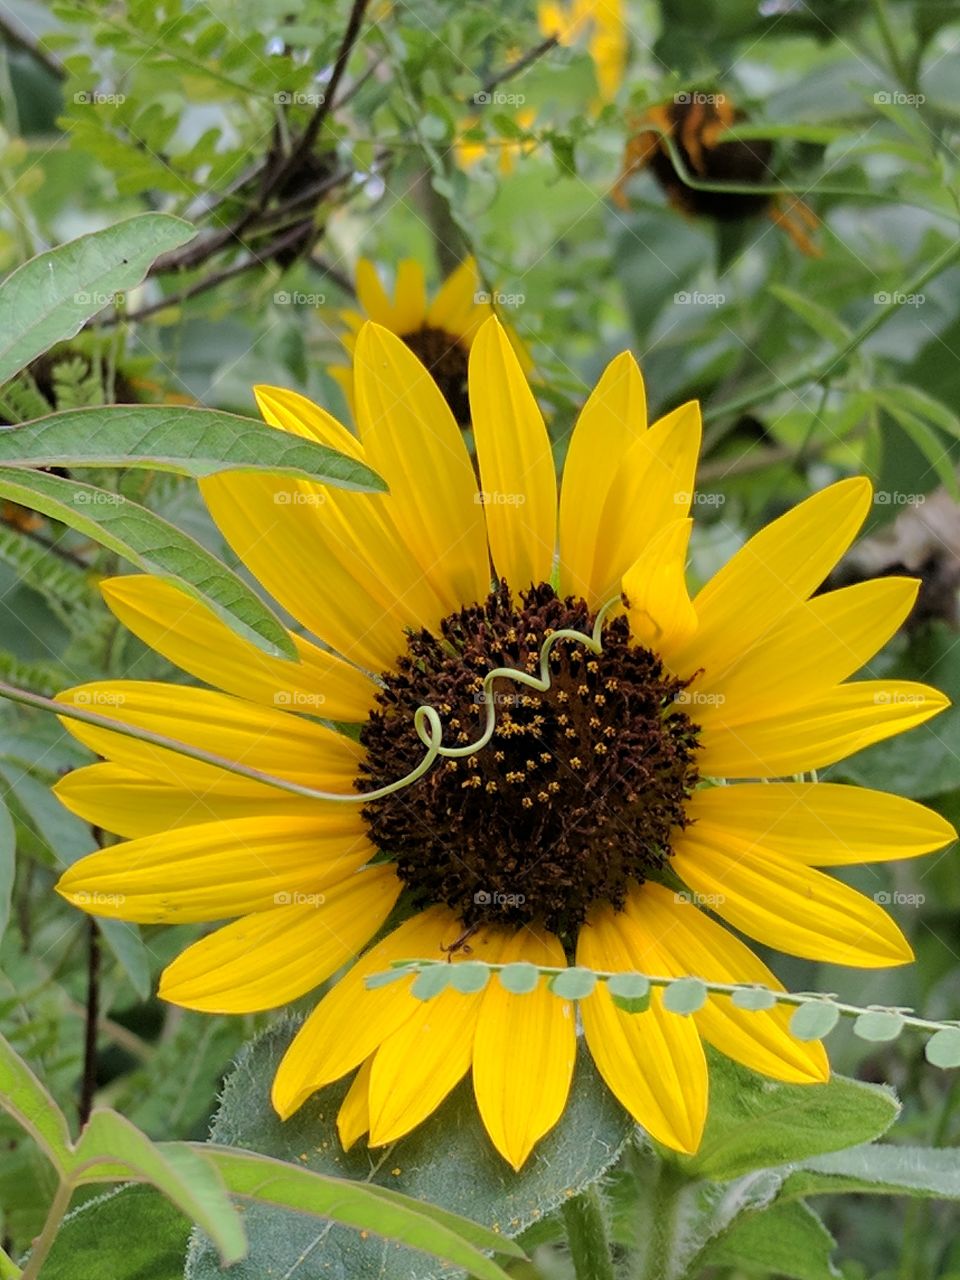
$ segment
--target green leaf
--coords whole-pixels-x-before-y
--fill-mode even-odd
[[[426,967],[416,975],[411,985],[411,993],[415,998],[425,1001],[430,1000],[445,990],[450,980],[449,971],[452,966],[439,964]]]
[[[783,1195],[804,1196],[826,1193],[858,1193],[904,1195],[921,1198],[960,1200],[960,1166],[955,1149],[936,1149],[869,1143],[806,1159],[800,1168],[791,1174],[784,1185]]]
[[[300,479],[320,481],[353,490],[382,491],[387,486],[368,466],[314,441],[266,425],[258,420],[206,408],[165,405],[125,405],[68,410],[0,431],[0,464],[32,467],[77,466],[144,468],[200,478],[228,471],[265,471]]]
[[[700,979],[692,977],[678,979],[665,988],[663,996],[663,1007],[674,1014],[688,1015],[696,1012],[703,1007],[707,997],[707,988]]]
[[[766,290],[779,300],[821,337],[838,346],[842,346],[850,338],[850,330],[831,311],[803,295],[780,284],[769,283]]]
[[[731,996],[731,1003],[737,1007],[751,1011],[763,1011],[774,1007],[777,1002],[774,993],[765,987],[737,989]]]
[[[273,656],[294,657],[295,652],[287,630],[251,588],[200,544],[161,517],[122,496],[73,480],[38,472],[0,467],[0,495],[39,511],[85,534],[142,570],[180,586],[211,609],[236,632]]]
[[[791,1034],[801,1041],[821,1040],[834,1029],[840,1016],[837,1006],[828,1000],[816,1000],[800,1005],[791,1016],[789,1027]]]
[[[83,236],[27,261],[0,284],[0,384],[8,379],[56,343],[72,337],[118,293],[138,286],[157,257],[190,241],[196,233],[190,224],[166,214],[143,214],[123,220],[106,229]]]
[[[742,1215],[717,1241],[711,1243],[697,1261],[700,1266],[727,1267],[740,1271],[771,1273],[794,1280],[832,1280],[840,1274],[829,1259],[836,1242],[817,1215],[805,1203],[774,1204],[760,1213]]]
[[[899,1113],[899,1104],[888,1090],[835,1075],[826,1085],[791,1085],[769,1081],[710,1050],[710,1105],[705,1134],[698,1154],[688,1157],[674,1157],[688,1174],[724,1181],[754,1170],[789,1163],[870,1140],[886,1131]]]
[[[650,984],[645,975],[637,973],[620,973],[612,976],[607,983],[607,987],[614,1004],[627,1013],[637,1013],[645,1011],[649,1006],[651,993]]]
[[[369,1151],[363,1139],[347,1154],[341,1148],[335,1126],[337,1112],[351,1082],[344,1080],[321,1091],[288,1121],[280,1122],[268,1100],[272,1078],[297,1026],[289,1021],[272,1029],[245,1052],[225,1085],[221,1107],[212,1131],[213,1142],[256,1150],[318,1173],[350,1179],[369,1189],[385,1187],[423,1201],[420,1210],[429,1213],[432,1207],[469,1218],[511,1239],[607,1172],[636,1128],[601,1082],[587,1052],[581,1048],[568,1107],[555,1129],[542,1140],[519,1174],[514,1174],[493,1147],[480,1120],[469,1080],[457,1087],[439,1110],[412,1133],[391,1146],[388,1155]],[[251,1256],[231,1273],[231,1280],[262,1280],[271,1273],[291,1280],[374,1280],[430,1280],[450,1272],[418,1254],[368,1238],[339,1226],[320,1229],[316,1219],[288,1210],[250,1203],[244,1212],[251,1244]],[[219,1280],[216,1258],[207,1246],[197,1245],[187,1272],[189,1280]]]
[[[6,1039],[0,1036],[0,1108],[7,1111],[33,1138],[59,1170],[65,1170],[71,1158],[70,1144],[71,1140],[67,1121],[54,1100],[27,1065],[15,1052]]]
[[[925,1055],[928,1062],[937,1067],[948,1069],[960,1067],[960,1028],[943,1028],[933,1034],[925,1044]]]
[[[519,961],[507,964],[498,972],[498,980],[505,990],[513,994],[519,995],[531,993],[537,988],[539,981],[539,972],[536,966],[528,962]]]
[[[960,487],[953,467],[948,449],[943,440],[927,421],[909,409],[894,395],[877,393],[875,399],[895,420],[924,456],[948,491],[955,499],[960,500]]]
[[[550,988],[556,996],[566,999],[575,1000],[585,998],[592,993],[596,985],[597,980],[595,976],[590,970],[574,966],[564,970],[552,978],[549,984]]]
[[[16,834],[13,821],[4,801],[0,797],[0,940],[2,940],[9,918],[15,872]]]
[[[856,1036],[867,1041],[884,1042],[896,1039],[905,1025],[902,1016],[892,1011],[874,1010],[866,1010],[854,1020],[853,1029]]]
[[[449,984],[453,989],[465,995],[475,994],[483,990],[489,980],[490,971],[484,963],[473,961],[466,961],[445,966],[450,971]]]
[[[892,396],[916,414],[955,438],[960,439],[960,416],[947,405],[916,386],[905,383],[895,383],[884,388],[888,398]]]
[[[96,1110],[83,1132],[70,1159],[70,1176],[78,1184],[131,1177],[148,1182],[160,1191],[214,1241],[224,1264],[235,1262],[246,1254],[246,1239],[242,1221],[214,1167],[195,1149],[180,1143],[154,1144],[126,1118],[111,1110]]]
[[[81,1205],[66,1218],[59,1231],[52,1250],[43,1266],[43,1280],[73,1280],[109,1277],[113,1280],[181,1280],[191,1225],[174,1205],[152,1187],[145,1185],[129,1185],[112,1190]]]
[[[505,1280],[505,1273],[478,1250],[496,1250],[522,1258],[523,1250],[489,1230],[454,1214],[447,1213],[391,1190],[326,1175],[256,1153],[209,1146],[201,1149],[220,1172],[233,1195],[254,1203],[286,1209],[332,1221],[362,1232],[372,1232],[384,1240],[406,1246],[461,1265],[472,1275],[488,1280]]]

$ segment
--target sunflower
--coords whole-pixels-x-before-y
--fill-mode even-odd
[[[423,266],[415,259],[404,259],[398,265],[393,299],[386,291],[374,263],[363,258],[357,263],[356,290],[360,310],[344,309],[339,314],[346,328],[342,341],[348,354],[352,359],[361,327],[369,320],[396,333],[427,368],[440,389],[460,428],[470,426],[468,387],[468,356],[474,339],[481,326],[494,312],[492,295],[484,289],[475,260],[471,256],[458,266],[445,280],[432,300],[428,300]],[[353,408],[353,375],[351,365],[334,366],[329,370],[341,386]],[[513,331],[507,330],[525,368],[531,367],[528,355]]]
[[[673,207],[686,215],[708,217],[719,223],[739,222],[763,215],[782,228],[800,250],[809,256],[822,256],[808,234],[819,225],[815,216],[801,200],[791,200],[788,207],[767,192],[721,191],[691,187],[677,170],[669,143],[674,147],[685,170],[697,178],[713,182],[763,186],[775,183],[773,143],[768,139],[741,140],[723,137],[735,124],[747,121],[746,113],[736,107],[726,93],[694,91],[677,94],[670,102],[653,106],[633,124],[627,143],[621,174],[611,194],[619,208],[630,208],[625,187],[632,176],[648,167]]]
[[[292,391],[262,387],[255,393],[267,423],[363,459],[387,481],[389,495],[347,492],[289,478],[233,473],[201,481],[206,504],[232,549],[271,594],[320,644],[296,635],[297,662],[266,657],[173,585],[146,575],[112,578],[102,588],[115,615],[148,645],[210,688],[125,680],[90,683],[59,695],[64,704],[103,708],[110,717],[347,800],[299,796],[107,728],[67,720],[67,728],[104,760],[67,775],[57,792],[74,814],[125,839],[72,865],[58,885],[64,897],[96,914],[155,924],[231,920],[191,945],[163,973],[160,996],[190,1009],[229,1014],[271,1009],[301,997],[353,961],[311,1012],[289,1047],[272,1085],[275,1109],[288,1118],[319,1088],[355,1072],[338,1118],[342,1144],[384,1145],[411,1131],[471,1069],[477,1106],[494,1146],[516,1170],[560,1117],[571,1087],[578,1023],[572,1006],[544,988],[516,996],[494,981],[478,996],[448,990],[424,1004],[402,982],[370,990],[364,981],[400,958],[481,959],[778,985],[738,933],[799,957],[868,968],[909,962],[910,944],[879,905],[818,868],[919,855],[949,843],[955,832],[940,816],[900,797],[802,777],[861,748],[921,723],[948,704],[938,691],[907,681],[848,680],[895,631],[912,606],[918,584],[896,576],[814,595],[854,537],[872,502],[867,479],[842,479],[763,528],[691,599],[684,577],[701,416],[689,402],[647,427],[643,379],[628,352],[614,359],[585,403],[572,435],[559,499],[546,426],[509,338],[491,317],[472,341],[469,380],[480,484],[449,405],[409,347],[383,326],[365,324],[355,343],[357,440],[323,410]],[[579,1005],[586,1043],[608,1088],[655,1140],[682,1152],[697,1149],[708,1105],[705,1042],[775,1080],[815,1083],[829,1075],[823,1046],[791,1037],[785,1007],[750,1013],[715,995],[691,1018],[667,1012],[657,993],[644,1013],[621,1012],[602,984]],[[439,717],[447,753],[409,786],[395,788],[425,757],[415,718],[425,705]],[[545,691],[494,669],[536,674],[546,663]],[[492,704],[496,732],[476,747]]]
[[[587,47],[594,64],[601,102],[609,102],[614,98],[622,82],[627,58],[627,37],[622,0],[540,0],[538,7],[538,22],[544,36],[555,36],[562,45],[577,44],[587,35]]]

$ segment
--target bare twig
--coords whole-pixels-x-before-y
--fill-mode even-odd
[[[483,93],[489,95],[500,85],[520,74],[542,57],[559,45],[558,36],[554,34],[546,38],[499,73],[484,82]],[[481,102],[476,105],[487,105]]]

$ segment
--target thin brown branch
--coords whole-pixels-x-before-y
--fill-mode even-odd
[[[555,34],[547,37],[537,45],[532,48],[501,72],[484,82],[482,93],[488,95],[500,85],[521,74],[542,57],[559,45],[559,37]],[[477,105],[487,105],[481,101],[476,101],[482,96],[479,94],[474,96]]]

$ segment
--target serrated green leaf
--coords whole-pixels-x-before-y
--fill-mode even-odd
[[[905,1025],[902,1016],[892,1011],[866,1010],[855,1019],[853,1026],[854,1033],[860,1038],[868,1041],[883,1042],[896,1039]]]
[[[381,491],[387,486],[368,466],[316,442],[270,426],[259,420],[201,407],[162,405],[120,405],[70,410],[0,430],[0,466],[86,466],[151,469],[200,478],[228,471],[265,471],[304,480],[314,480],[352,490]]]
[[[673,1013],[681,1015],[688,1015],[696,1012],[702,1008],[707,998],[707,990],[705,984],[698,978],[689,977],[679,979],[669,984],[664,990],[662,1002],[664,1008]]]
[[[422,1202],[422,1210],[459,1214],[496,1232],[503,1241],[513,1238],[560,1206],[571,1195],[603,1176],[616,1160],[635,1127],[604,1086],[582,1044],[568,1106],[555,1129],[541,1141],[519,1174],[514,1174],[493,1147],[479,1117],[470,1081],[463,1081],[437,1111],[408,1136],[393,1144],[385,1161],[361,1140],[350,1152],[343,1152],[336,1131],[336,1116],[351,1081],[344,1080],[317,1093],[289,1120],[281,1123],[269,1101],[270,1083],[297,1025],[288,1022],[272,1029],[245,1052],[226,1084],[211,1136],[215,1143],[255,1150],[324,1174],[351,1179],[369,1188],[386,1187]],[[274,1272],[291,1280],[439,1280],[449,1269],[407,1249],[390,1246],[339,1226],[321,1227],[316,1219],[288,1210],[250,1203],[245,1212],[252,1253],[231,1272],[231,1280],[260,1280]],[[198,1242],[187,1269],[188,1280],[220,1280],[215,1252]]]
[[[208,606],[236,632],[273,656],[295,657],[295,650],[286,629],[251,588],[200,544],[161,517],[122,496],[73,480],[39,472],[0,467],[0,495],[39,511],[85,534],[146,572],[175,583]]]
[[[831,1001],[817,1000],[800,1005],[791,1016],[789,1027],[791,1034],[800,1040],[807,1041],[822,1039],[834,1029],[840,1016],[838,1008]]]
[[[708,1055],[710,1063],[710,1105],[705,1132],[699,1152],[689,1157],[673,1157],[689,1175],[724,1181],[751,1172],[805,1159],[873,1139],[889,1129],[900,1108],[894,1096],[886,1089],[835,1075],[825,1084],[796,1085],[777,1083],[749,1071],[711,1050]]]
[[[557,996],[565,999],[576,1000],[585,998],[591,994],[595,988],[597,980],[594,974],[590,970],[574,966],[564,970],[550,979],[549,986],[551,991]]]
[[[31,259],[0,283],[0,383],[4,382],[56,343],[74,336],[85,323],[105,307],[112,295],[132,289],[142,281],[152,263],[162,254],[189,242],[197,234],[191,225],[170,215],[149,213],[133,216],[101,231],[85,235]]]
[[[944,1069],[950,1069],[960,1067],[960,1028],[942,1028],[934,1033],[925,1044],[925,1058],[934,1066]]]
[[[426,967],[416,974],[411,985],[411,995],[420,1000],[427,1001],[438,995],[445,990],[450,981],[449,971],[453,966],[438,964]]]
[[[607,983],[607,987],[614,1004],[627,1013],[641,1013],[649,1007],[651,995],[650,983],[645,975],[637,973],[620,973],[612,976]]]
[[[501,985],[510,993],[518,995],[527,994],[535,990],[538,985],[540,975],[536,966],[527,962],[520,961],[507,964],[498,973],[498,979]]]

